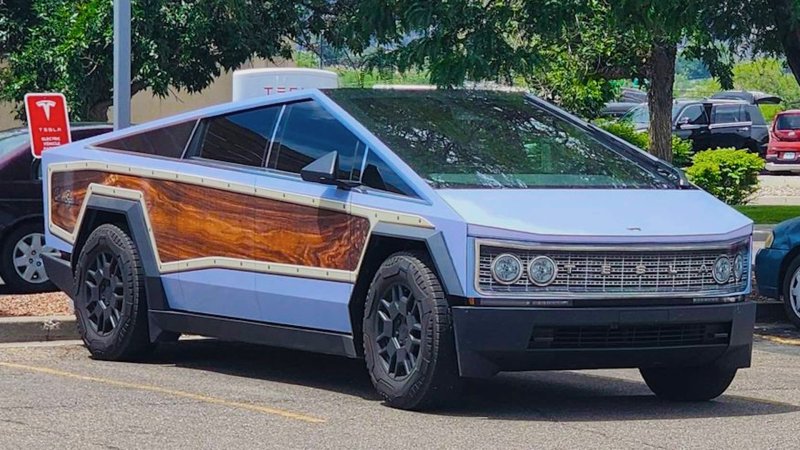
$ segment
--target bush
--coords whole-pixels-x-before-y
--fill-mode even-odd
[[[757,155],[744,150],[731,149],[719,149],[700,152],[694,156],[692,166],[687,169],[686,174],[690,181],[726,203],[732,205],[744,204],[746,200],[758,187],[758,175],[764,166],[764,161]]]
[[[692,144],[691,140],[679,138],[678,136],[672,135],[673,165],[677,167],[684,168],[690,166],[692,159]]]
[[[650,142],[648,133],[645,131],[636,131],[630,123],[616,121],[610,122],[595,122],[599,127],[632,144],[646,151],[649,151]],[[672,139],[673,159],[673,164],[677,167],[686,167],[690,165],[692,152],[692,144],[690,140],[683,139],[677,136],[673,135]]]
[[[646,151],[649,149],[649,137],[647,131],[638,131],[629,123],[617,121],[612,121],[608,122],[597,122],[598,126],[608,132]]]

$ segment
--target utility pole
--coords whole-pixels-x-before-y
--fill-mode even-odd
[[[114,0],[113,18],[114,22],[113,27],[114,40],[113,55],[113,107],[114,129],[119,130],[130,126],[131,118],[130,100],[131,80],[131,0]]]

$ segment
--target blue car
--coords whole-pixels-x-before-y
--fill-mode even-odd
[[[501,371],[614,368],[638,368],[651,391],[665,399],[699,401],[721,396],[739,369],[750,366],[755,306],[744,299],[750,288],[751,220],[686,182],[680,171],[541,100],[519,93],[456,90],[424,91],[332,89],[300,91],[217,106],[130,128],[49,151],[43,157],[46,242],[60,252],[45,259],[49,277],[73,298],[80,334],[94,358],[113,360],[140,359],[157,344],[189,333],[363,359],[375,387],[390,407],[420,409],[454,399],[463,378],[491,376]]]
[[[764,248],[757,253],[755,271],[759,294],[776,299],[782,299],[789,320],[800,329],[800,218],[795,218],[783,222],[776,226],[767,238]]]

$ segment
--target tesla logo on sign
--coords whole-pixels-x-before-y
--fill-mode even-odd
[[[40,158],[43,151],[66,144],[70,142],[70,133],[68,115],[65,97],[58,93],[30,93],[25,95],[25,105],[31,143],[31,151],[34,157]]]

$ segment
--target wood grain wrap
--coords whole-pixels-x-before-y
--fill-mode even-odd
[[[91,170],[53,173],[51,184],[51,218],[54,224],[72,234],[89,184],[93,183],[139,191],[143,193],[159,256],[164,263],[204,257],[225,257],[265,262],[354,271],[357,267],[369,233],[369,221],[365,218],[329,210],[300,205],[193,184]]]

